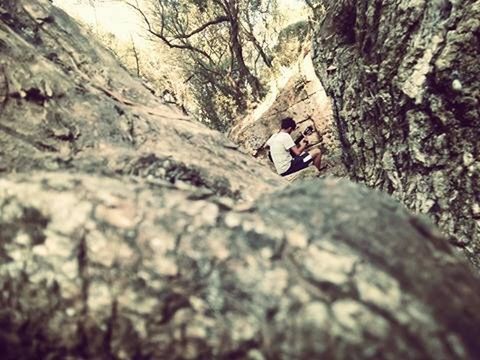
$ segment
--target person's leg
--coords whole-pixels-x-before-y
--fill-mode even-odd
[[[321,151],[317,148],[316,148],[308,151],[310,155],[311,155],[313,159],[313,163],[316,168],[320,171],[321,169],[321,164],[322,156]]]
[[[286,172],[281,174],[281,176],[285,176],[297,172],[306,168],[312,163],[313,159],[308,153],[302,153],[302,154],[293,158],[290,167]]]

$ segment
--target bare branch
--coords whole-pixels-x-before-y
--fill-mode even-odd
[[[131,38],[132,49],[136,65],[136,73],[139,78],[140,76],[140,67],[139,56],[136,48],[135,43],[132,36],[130,36]]]
[[[228,22],[229,18],[225,16],[219,16],[219,17],[204,24],[198,28],[187,34],[177,36],[177,38],[188,38],[200,32],[201,32],[210,26],[219,24],[224,22]]]
[[[147,31],[152,35],[162,40],[165,44],[171,48],[175,48],[187,50],[198,53],[202,55],[207,58],[210,62],[214,62],[213,61],[210,56],[204,51],[200,49],[196,48],[191,45],[187,43],[177,44],[171,42],[175,40],[180,40],[180,38],[174,38],[170,41],[165,35],[164,37],[163,32],[156,32],[153,28],[144,11],[137,6],[131,3],[127,2],[127,4],[139,13],[142,17],[144,21],[147,26]],[[161,29],[163,30],[163,24]]]
[[[273,66],[272,61],[273,60],[271,56],[267,55],[262,46],[253,33],[253,31],[249,30],[244,27],[243,28],[244,30],[247,38],[254,46],[257,50],[263,61],[266,65],[266,66],[270,68]]]
[[[4,98],[1,104],[0,110],[0,114],[3,112],[7,105],[9,98],[9,80],[7,76],[6,69],[7,68],[3,65],[1,65],[0,68],[1,72],[2,71],[4,79]]]

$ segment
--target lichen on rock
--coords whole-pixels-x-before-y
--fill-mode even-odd
[[[459,245],[474,264],[479,265],[480,243],[478,227],[470,203],[479,203],[478,182],[478,165],[480,157],[479,138],[479,106],[478,85],[480,81],[478,70],[478,37],[480,11],[479,2],[475,0],[447,1],[325,1],[325,13],[317,12],[318,25],[314,37],[314,62],[317,73],[327,93],[332,99],[343,152],[343,159],[350,178],[390,193],[407,205],[412,210],[426,214],[436,222],[453,243]],[[355,15],[351,27],[354,41],[350,42],[338,30],[345,22],[337,16],[347,5]]]
[[[388,351],[392,358],[431,355],[441,358],[473,358],[479,350],[475,339],[480,330],[474,314],[459,317],[458,312],[466,305],[474,309],[479,301],[478,280],[463,261],[420,226],[420,222],[391,199],[345,181],[319,180],[299,185],[259,199],[248,212],[218,206],[215,199],[194,199],[191,189],[174,188],[168,185],[150,188],[146,180],[131,183],[102,176],[56,172],[27,176],[13,175],[0,181],[0,193],[9,192],[9,208],[29,208],[27,219],[22,211],[1,211],[0,228],[11,227],[11,241],[1,243],[0,252],[7,260],[0,266],[1,302],[4,313],[12,314],[1,333],[0,342],[8,359],[33,353],[39,356],[159,357],[172,359],[180,356],[228,358],[234,354],[245,356],[254,350],[266,357],[284,358],[312,356],[322,356],[370,358]],[[111,222],[105,213],[106,209],[134,214],[127,224],[120,215]],[[49,205],[50,200],[66,197],[76,200],[62,202],[63,212]],[[88,199],[94,207],[77,215],[74,209]],[[26,345],[20,346],[5,334],[21,329],[18,335]],[[77,226],[61,221],[65,213],[72,214]],[[360,212],[348,210],[352,200],[365,210]],[[38,233],[45,234],[42,243],[24,240],[38,238]],[[446,342],[457,338],[456,351]],[[293,196],[300,205],[287,207]],[[25,223],[36,228],[29,236]],[[320,206],[322,212],[308,212],[314,206]],[[41,334],[42,342],[29,341]],[[244,225],[253,223],[264,224],[260,227]],[[47,186],[53,180],[57,187]]]

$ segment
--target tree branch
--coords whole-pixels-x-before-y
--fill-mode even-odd
[[[214,25],[216,25],[223,22],[228,22],[229,20],[227,16],[220,16],[204,24],[198,28],[187,34],[183,34],[176,37],[177,38],[188,38],[204,30],[208,27]]]
[[[267,67],[272,68],[272,57],[266,54],[262,46],[255,36],[252,32],[244,28],[247,38],[254,46],[257,50],[263,61],[266,65]]]
[[[156,32],[153,28],[144,11],[137,6],[131,3],[127,2],[127,4],[139,13],[147,26],[147,31],[152,35],[162,40],[165,44],[171,48],[175,48],[187,50],[195,52],[200,54],[207,58],[210,62],[214,62],[209,55],[204,51],[200,49],[196,48],[191,45],[187,43],[177,44],[174,43],[165,36],[163,34],[163,24],[162,27],[162,32]],[[177,37],[172,40],[178,40],[182,39],[181,37]]]
[[[9,80],[7,76],[6,69],[6,68],[3,64],[2,66],[1,64],[0,69],[3,74],[4,80],[4,98],[2,101],[0,108],[0,116],[2,112],[3,112],[7,105],[9,98]]]
[[[136,65],[136,73],[139,78],[140,76],[140,65],[139,56],[132,36],[131,34],[131,39],[132,49]]]

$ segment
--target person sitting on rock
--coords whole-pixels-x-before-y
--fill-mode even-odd
[[[290,134],[296,129],[296,123],[290,116],[281,120],[281,127],[280,131],[272,135],[265,144],[270,148],[271,161],[272,159],[277,173],[283,176],[291,174],[306,168],[313,163],[320,172],[321,166],[321,153],[319,149],[312,149],[307,152],[305,150],[308,145],[308,141],[305,137],[297,146],[295,143]]]

